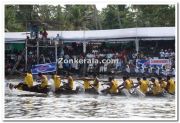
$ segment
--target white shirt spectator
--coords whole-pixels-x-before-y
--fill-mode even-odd
[[[99,71],[100,72],[104,72],[104,65],[101,65]]]
[[[126,65],[126,72],[130,73],[130,69],[129,65]]]
[[[62,62],[59,61],[58,64],[58,68],[61,69],[63,68],[63,66]]]
[[[94,54],[98,53],[98,50],[92,50],[93,55]]]
[[[15,60],[15,54],[11,54],[11,59],[14,60]]]
[[[116,64],[116,69],[119,67],[121,67],[122,63],[120,59],[119,59],[117,63]]]
[[[165,58],[169,58],[169,53],[166,51],[164,55]]]
[[[156,69],[156,73],[158,76],[160,72],[160,68],[158,66]]]
[[[162,49],[159,54],[160,54],[160,58],[164,58],[165,53],[164,52]]]
[[[135,68],[135,72],[138,73],[139,73],[139,67],[136,66]]]
[[[109,53],[108,55],[107,53],[107,58],[109,58],[109,59],[113,57],[114,54]]]
[[[107,72],[107,68],[108,64],[106,64],[108,63],[104,64],[104,72]]]
[[[172,57],[176,56],[175,55],[175,52],[171,52],[170,55]]]
[[[105,54],[99,54],[100,57],[105,57]]]
[[[149,67],[148,69],[148,73],[152,73],[152,67]]]
[[[139,59],[136,59],[136,66],[138,66],[138,63]]]
[[[74,63],[74,67],[77,71],[79,69],[78,64],[79,63]]]
[[[135,53],[134,54],[133,52],[132,57],[134,60],[137,56],[137,54]]]
[[[88,72],[91,72],[89,71],[93,69],[93,64],[89,64],[88,67]]]
[[[172,75],[176,76],[175,75],[175,68],[173,68],[172,73]]]
[[[64,55],[65,59],[69,59],[69,55],[65,55],[65,57]]]
[[[62,57],[64,54],[64,50],[62,48],[60,54]]]
[[[56,41],[60,41],[60,35],[58,33],[55,39]]]
[[[31,52],[30,50],[29,55],[32,55],[32,51]]]
[[[95,55],[90,53],[89,53],[85,56],[88,58],[95,58]]]
[[[141,73],[144,73],[145,71],[143,65],[141,69],[140,68]]]

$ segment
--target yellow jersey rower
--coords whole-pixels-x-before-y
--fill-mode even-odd
[[[174,80],[169,77],[171,76],[167,76],[167,82],[166,91],[171,94],[175,94],[175,81]]]
[[[28,73],[25,73],[24,84],[26,84],[30,89],[33,85],[33,77],[31,73],[30,72],[26,72]]]
[[[160,83],[153,78],[151,78],[151,82],[153,83],[152,92],[154,96],[161,94],[161,89],[162,91]]]
[[[102,84],[105,85],[109,85],[109,87],[105,88],[107,89],[101,90],[101,92],[106,94],[111,93],[109,94],[114,94],[118,93],[118,84],[116,80],[114,80],[114,77],[109,77],[108,79],[108,83]]]
[[[38,73],[39,78],[40,76],[41,85],[40,83],[40,88],[43,89],[48,87],[48,80],[47,76],[42,74],[43,73]]]
[[[68,83],[65,85],[65,89],[68,90],[73,90],[74,86],[74,81],[72,77],[72,76],[69,75],[67,79],[68,79]]]
[[[135,88],[139,86],[140,91],[145,94],[147,93],[149,85],[149,81],[145,78],[147,77],[143,77],[142,81],[140,78],[137,78],[138,83],[135,87],[134,85]]]
[[[55,74],[54,75],[53,73],[52,78],[54,82],[55,91],[59,89],[61,86],[61,80],[60,76],[59,76]]]
[[[109,83],[110,88],[109,86],[109,92],[110,94],[114,94],[118,93],[118,82],[113,78],[115,77],[110,77],[109,79],[110,85]]]
[[[28,90],[33,87],[33,77],[31,72],[26,72],[22,75],[24,75],[24,82],[23,83],[19,83],[17,86],[14,87],[17,88],[20,90]]]
[[[134,86],[132,79],[131,80],[129,76],[127,76],[126,85],[126,89],[129,90]]]
[[[83,84],[85,92],[89,89],[91,89],[91,85],[89,80],[87,79],[89,78],[83,78],[84,84]]]
[[[162,77],[158,77],[158,80],[161,87],[161,92],[164,92],[166,88],[167,84],[163,79],[162,81]]]
[[[123,83],[119,86],[118,85],[119,91],[120,91],[125,88],[125,90],[126,88],[129,92],[131,88],[133,88],[134,84],[133,86],[133,82],[129,77],[125,77],[124,75],[123,79]],[[121,88],[120,89],[120,87],[121,87]]]

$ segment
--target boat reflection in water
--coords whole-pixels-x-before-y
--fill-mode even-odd
[[[20,92],[11,92],[6,87],[5,92],[5,118],[9,119],[10,118],[14,118],[18,119],[27,118],[68,118],[72,120],[72,118],[84,119],[91,118],[110,118],[125,119],[129,118],[133,119],[137,118],[140,119],[149,118],[153,120],[158,119],[165,119],[163,118],[174,119],[175,117],[175,98],[145,97],[146,98],[131,97],[127,98],[122,96],[98,95],[83,94],[69,95],[30,95],[26,95],[16,94]]]

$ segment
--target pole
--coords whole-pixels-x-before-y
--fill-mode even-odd
[[[136,37],[135,44],[135,45],[137,53],[139,52],[139,41]]]
[[[86,51],[86,47],[85,34],[85,29],[83,32],[84,41],[83,42],[83,50],[84,56],[85,58]],[[86,63],[84,63],[83,70],[83,75],[87,74],[86,73]]]
[[[57,64],[57,43],[59,42],[55,41],[55,61]]]
[[[25,71],[27,71],[27,40],[29,39],[26,39],[25,42]]]
[[[83,52],[85,55],[86,51],[86,42],[84,40],[83,45]]]
[[[136,14],[136,35],[135,44],[136,52],[139,53],[139,41],[137,37],[138,29],[137,31],[138,22],[137,11]]]
[[[57,73],[58,66],[57,68],[58,65],[57,54],[57,47],[58,41],[55,41],[55,61],[57,66],[56,67],[56,75]]]
[[[39,40],[37,39],[36,38],[37,42],[37,64],[39,64]]]
[[[29,38],[26,38],[25,42],[25,71],[27,71],[27,43],[28,39]],[[26,36],[27,37],[27,21],[26,22]]]
[[[83,46],[83,52],[85,55],[86,51],[86,46],[85,33],[85,29],[83,32],[83,39],[84,37]]]

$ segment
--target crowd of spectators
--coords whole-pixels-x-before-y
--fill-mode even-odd
[[[175,54],[174,49],[169,49],[171,48],[165,49],[155,48],[153,47],[149,48],[148,51],[142,49],[138,52],[137,53],[134,49],[136,48],[128,47],[125,48],[120,46],[123,44],[114,43],[112,46],[108,46],[106,43],[98,43],[100,44],[90,43],[88,44],[86,54],[83,53],[83,44],[81,43],[71,43],[67,44],[64,44],[63,47],[61,46],[58,47],[58,53],[57,51],[58,58],[62,58],[67,60],[70,59],[90,59],[94,58],[99,60],[104,59],[115,59],[119,61],[115,63],[92,63],[88,64],[66,63],[58,63],[58,69],[60,72],[64,71],[68,71],[73,73],[76,74],[82,74],[82,73],[85,67],[86,72],[91,73],[95,71],[99,73],[105,74],[110,73],[116,73],[136,75],[143,74],[149,75],[153,74],[158,75],[175,75]],[[32,65],[36,65],[39,60],[39,64],[55,62],[55,49],[52,47],[42,47],[44,48],[40,48],[39,59],[37,59],[37,53],[36,48],[28,48],[28,69],[31,69]],[[13,52],[6,52],[5,68],[6,72],[7,72],[11,71],[15,63],[16,63],[21,52],[11,51]],[[155,66],[138,64],[139,60],[146,60],[155,59],[169,59],[170,63],[170,65],[164,66]],[[25,66],[25,55],[23,55],[19,65],[18,64],[17,70],[22,71],[24,70]],[[156,54],[153,53],[156,52]]]

